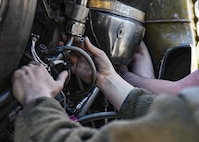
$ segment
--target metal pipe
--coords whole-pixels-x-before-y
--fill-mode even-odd
[[[67,40],[65,44],[65,46],[71,46],[73,42],[75,37],[72,35],[68,36],[67,35]]]
[[[81,5],[86,7],[87,5],[88,0],[81,0]]]
[[[89,97],[89,98],[85,104],[81,109],[83,109],[75,116],[78,118],[79,118],[85,115],[88,111],[90,107],[93,103],[98,95],[100,90],[99,89],[98,87],[94,87],[96,88],[92,91],[94,92],[90,92],[92,93]]]

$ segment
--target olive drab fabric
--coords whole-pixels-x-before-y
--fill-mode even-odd
[[[194,90],[189,90],[183,94],[183,92],[177,97],[165,95],[156,96],[145,90],[141,89],[135,89],[130,92],[129,95],[123,104],[120,111],[121,117],[126,119],[110,123],[102,128],[97,130],[90,128],[81,126],[81,125],[70,120],[68,116],[60,105],[56,100],[48,98],[40,98],[25,106],[18,116],[15,122],[15,142],[81,142],[85,141],[92,142],[164,142],[198,142],[199,138],[198,134],[199,128],[199,117],[198,113],[199,109],[199,103],[198,94],[199,90],[198,88]]]

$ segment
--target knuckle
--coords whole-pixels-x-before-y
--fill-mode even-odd
[[[21,69],[22,70],[26,71],[30,69],[29,68],[28,66],[22,66]]]
[[[24,71],[23,71],[20,69],[19,69],[15,71],[13,75],[13,78],[19,78],[23,76],[24,75]]]
[[[102,56],[106,55],[106,54],[103,50],[99,50],[98,52],[98,56]]]

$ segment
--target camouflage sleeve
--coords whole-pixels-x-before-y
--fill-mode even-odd
[[[83,127],[78,123],[71,120],[65,111],[61,106],[59,102],[54,99],[48,98],[39,98],[30,103],[26,105],[23,109],[18,115],[15,121],[15,129],[14,138],[16,142],[21,141],[19,142],[26,141],[30,142],[33,141],[46,141],[50,142],[65,141],[73,142],[74,141],[79,141],[79,142],[87,140],[91,140],[96,141],[96,139],[103,139],[108,142],[111,136],[112,139],[112,134],[107,133],[106,129],[100,133],[96,129],[86,128],[88,127]],[[122,107],[120,111],[123,116],[136,116],[145,113],[148,108],[152,102],[152,95],[148,92],[144,90],[137,89],[133,89],[129,94]],[[118,125],[109,127],[112,129]],[[95,138],[92,137],[97,137]],[[123,123],[122,126],[123,127]]]
[[[95,131],[94,129],[90,129],[82,127],[79,123],[72,121],[71,121],[69,117],[65,111],[61,106],[57,100],[49,98],[45,97],[46,98],[41,98],[37,99],[29,104],[26,105],[23,109],[18,115],[15,121],[15,129],[14,138],[16,142],[21,142],[26,141],[30,142],[34,141],[41,142],[58,142],[71,141],[71,142],[75,139],[78,141],[82,141],[85,139],[90,139]]]
[[[84,127],[77,123],[71,121],[65,111],[56,100],[48,98],[42,98],[38,99],[24,107],[18,116],[15,122],[15,126],[14,141],[17,142],[64,142],[100,142],[104,141],[109,142],[114,142],[131,141],[136,142],[152,140],[153,141],[159,141],[163,140],[168,141],[176,141],[185,142],[190,141],[197,142],[199,141],[198,132],[198,125],[193,117],[192,111],[186,102],[182,98],[171,96],[166,95],[157,97],[154,101],[155,96],[144,90],[140,89],[135,89],[130,92],[128,97],[125,101],[120,111],[125,116],[135,117],[144,114],[148,111],[148,113],[141,118],[127,121],[126,120],[116,121],[109,124],[97,130],[92,128]]]
[[[129,119],[136,118],[145,114],[148,110],[153,101],[156,97],[156,95],[154,95],[148,91],[144,89],[136,88],[131,91],[122,105],[120,109],[119,113],[121,117],[122,118]]]

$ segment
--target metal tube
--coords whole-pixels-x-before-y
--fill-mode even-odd
[[[72,35],[71,35],[67,37],[67,42],[66,40],[65,46],[71,46],[74,40],[74,36]]]
[[[94,87],[96,88],[92,91],[94,92],[90,92],[92,93],[89,97],[89,98],[86,103],[82,108],[82,110],[75,116],[78,118],[79,118],[85,115],[88,111],[88,110],[95,100],[98,95],[100,90],[99,89],[98,87]]]
[[[86,7],[87,5],[88,0],[81,0],[81,5]]]

